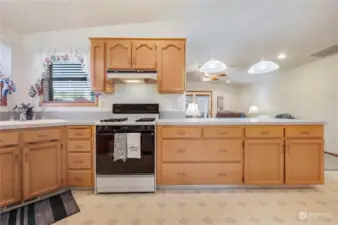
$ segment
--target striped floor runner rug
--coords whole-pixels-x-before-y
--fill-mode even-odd
[[[49,225],[72,215],[80,211],[80,210],[70,190],[62,193],[40,201],[18,208],[8,212],[2,213],[0,216],[0,224],[3,225]]]

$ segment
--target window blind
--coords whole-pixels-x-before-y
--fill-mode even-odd
[[[90,86],[88,75],[82,69],[82,65],[78,63],[54,63],[49,66],[48,70],[47,77],[43,82],[43,91],[44,101],[49,102],[94,102],[95,98]]]

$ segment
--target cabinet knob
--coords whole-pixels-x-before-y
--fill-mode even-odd
[[[306,135],[310,134],[309,133],[308,131],[302,131],[301,134]]]
[[[82,136],[84,134],[80,133],[74,133],[74,135],[78,136]]]
[[[221,135],[227,135],[227,132],[223,131],[222,131],[217,132]]]
[[[177,173],[177,176],[186,176],[186,174],[181,172]]]
[[[261,134],[266,135],[270,133],[267,131],[262,131]]]
[[[219,149],[219,152],[227,152],[227,149]]]
[[[218,173],[219,176],[226,176],[228,174],[224,172],[221,173]]]
[[[185,153],[187,151],[184,149],[178,149],[177,152],[181,153]]]

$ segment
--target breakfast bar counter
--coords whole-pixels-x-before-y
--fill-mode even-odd
[[[274,185],[278,186],[285,185],[318,185],[324,183],[324,122],[316,121],[277,119],[216,119],[161,119],[157,121],[157,141],[156,158],[157,186],[162,187],[168,187],[196,185],[205,185],[209,186],[222,185],[255,185],[259,186]]]

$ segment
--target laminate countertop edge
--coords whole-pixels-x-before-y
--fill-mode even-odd
[[[233,125],[324,125],[327,123],[322,121],[300,120],[278,119],[225,119],[216,118],[212,119],[160,119],[155,122],[156,125],[173,125],[177,126],[184,125],[212,125],[216,126]],[[92,126],[96,125],[96,121],[70,121],[58,119],[52,119],[48,120],[43,120],[21,121],[0,121],[0,130],[4,130],[15,129],[48,127],[61,126]]]

